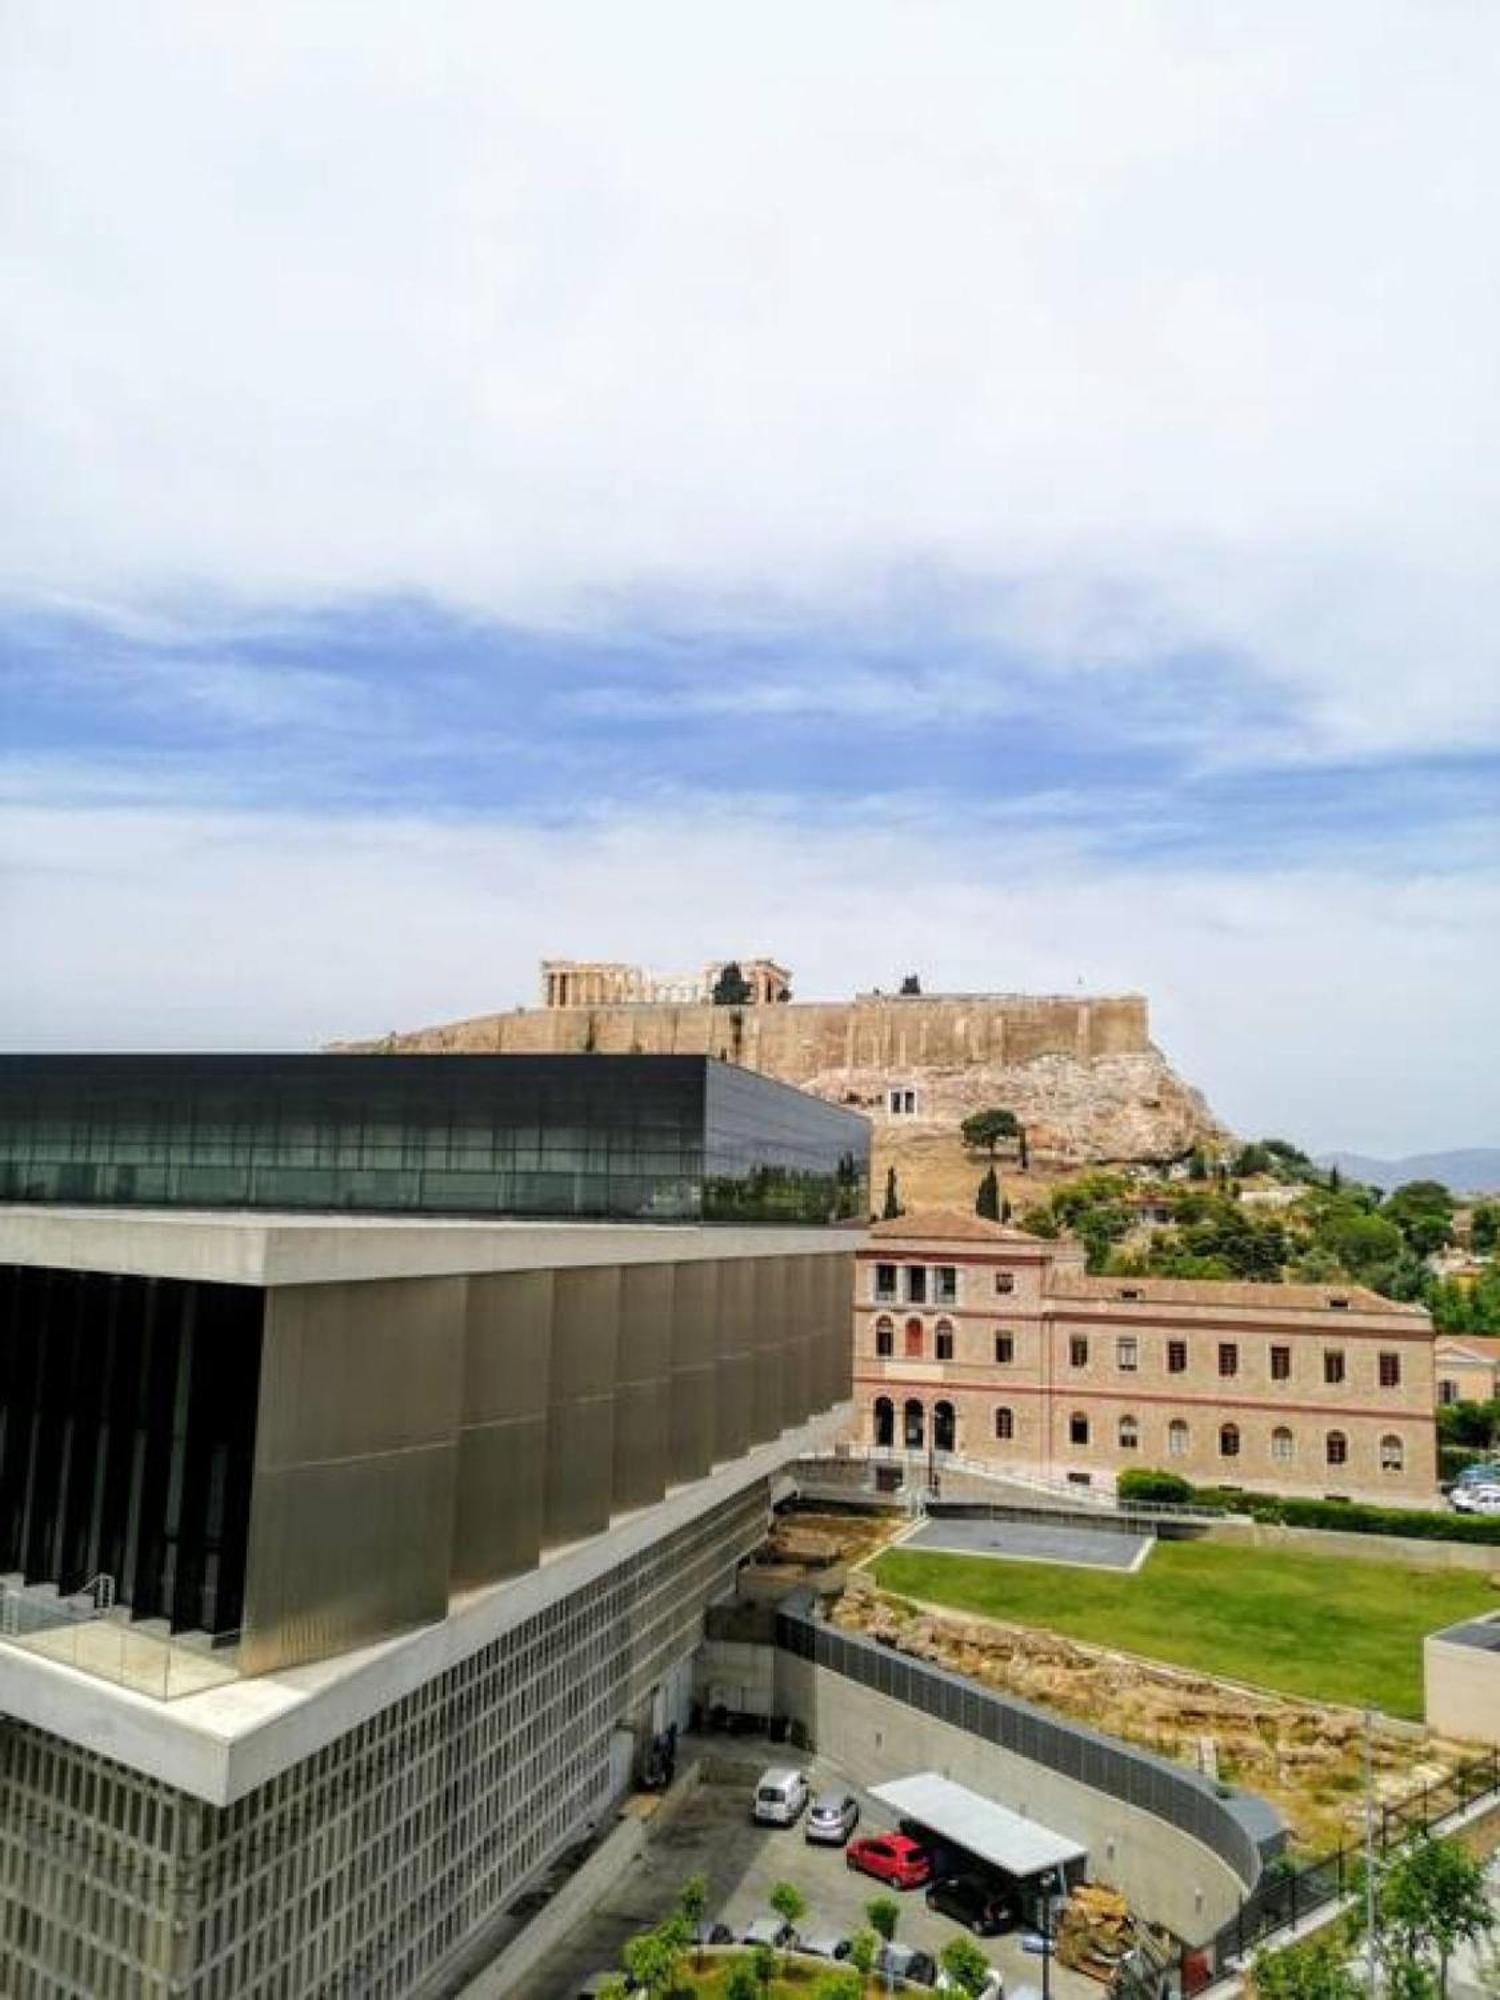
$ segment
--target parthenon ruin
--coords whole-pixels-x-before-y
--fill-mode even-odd
[[[790,998],[790,973],[769,958],[712,961],[697,974],[654,974],[638,966],[618,962],[558,960],[543,960],[541,968],[542,1005],[548,1010],[639,1003],[700,1005],[711,1001],[715,985],[727,965],[737,964],[750,991],[749,1005],[773,1004]]]

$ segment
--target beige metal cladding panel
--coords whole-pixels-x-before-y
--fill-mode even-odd
[[[754,1259],[723,1259],[719,1265],[719,1324],[721,1345],[716,1388],[715,1460],[722,1461],[744,1454],[751,1442],[754,1411],[755,1361],[753,1337],[755,1302]]]
[[[268,1293],[256,1451],[256,1468],[301,1465],[451,1440],[457,1430],[462,1382],[466,1280],[461,1277],[424,1278],[284,1287]]]
[[[848,1255],[827,1256],[816,1259],[815,1293],[818,1324],[817,1349],[821,1357],[821,1391],[818,1406],[824,1408],[848,1398],[852,1392],[853,1343],[850,1330],[854,1265],[852,1250]]]
[[[783,1422],[799,1422],[809,1414],[813,1406],[810,1399],[813,1375],[811,1347],[812,1331],[810,1258],[792,1257],[785,1260],[786,1303],[785,1307],[786,1339],[783,1379]]]
[[[620,1324],[621,1289],[619,1268],[613,1266],[560,1271],[555,1273],[545,1489],[544,1546],[552,1546],[604,1530],[609,1522],[613,1495],[614,1403]]]
[[[676,1265],[674,1272],[671,1333],[670,1480],[673,1484],[707,1476],[716,1457],[717,1376],[719,1361],[719,1265],[705,1261]]]
[[[752,1416],[752,1439],[759,1444],[779,1435],[784,1423],[782,1406],[786,1320],[785,1261],[781,1258],[767,1258],[753,1260],[755,1285],[752,1325],[754,1364],[754,1398]]]
[[[460,1435],[450,1580],[453,1588],[468,1588],[509,1577],[535,1567],[543,1544],[545,1470],[548,1424],[546,1411],[464,1428]]]
[[[259,1672],[345,1650],[411,1624],[440,1619],[446,1614],[456,1449],[451,1439],[439,1444],[333,1462],[281,1467],[259,1473],[256,1483],[242,1659],[246,1672]]]
[[[664,1496],[669,1474],[673,1265],[628,1266],[621,1272],[620,1327],[615,1405],[613,1504],[617,1510],[650,1504]]]
[[[473,1276],[469,1280],[462,1421],[465,1425],[539,1414],[548,1406],[554,1273],[546,1269]]]

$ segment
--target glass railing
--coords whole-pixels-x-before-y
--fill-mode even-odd
[[[102,1610],[87,1596],[65,1599],[39,1588],[0,1581],[0,1642],[158,1700],[172,1700],[221,1686],[240,1678],[237,1662],[238,1633],[193,1637],[152,1632],[107,1609]]]

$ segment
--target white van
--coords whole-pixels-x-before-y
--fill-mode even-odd
[[[789,1826],[795,1823],[807,1805],[811,1790],[805,1777],[799,1770],[788,1767],[770,1767],[762,1773],[756,1785],[752,1809],[753,1820],[761,1824]]]

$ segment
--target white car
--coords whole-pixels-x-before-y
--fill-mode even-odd
[[[1479,1515],[1500,1515],[1500,1484],[1468,1484],[1454,1487],[1449,1497],[1454,1511]]]
[[[758,1824],[789,1826],[794,1825],[809,1801],[810,1789],[804,1773],[788,1767],[771,1767],[762,1772],[756,1786],[751,1815]]]

